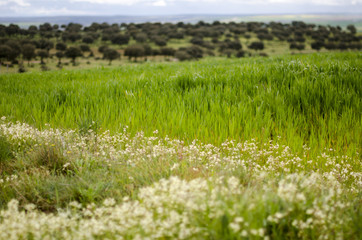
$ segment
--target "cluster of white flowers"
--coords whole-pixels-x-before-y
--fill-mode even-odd
[[[242,143],[228,141],[218,147],[196,141],[188,145],[179,140],[172,140],[167,137],[162,139],[157,136],[145,137],[141,132],[132,138],[126,131],[117,135],[112,135],[108,132],[97,134],[91,130],[85,135],[72,130],[49,129],[39,130],[23,123],[9,123],[3,117],[0,126],[0,132],[14,146],[18,147],[17,151],[28,152],[39,146],[56,147],[68,161],[62,168],[67,168],[73,159],[95,159],[111,164],[125,164],[132,167],[158,160],[165,161],[172,177],[158,181],[140,189],[138,195],[132,199],[126,197],[119,203],[113,199],[106,199],[100,207],[93,204],[83,206],[77,202],[71,202],[66,209],[59,209],[57,213],[45,213],[37,210],[35,205],[30,205],[20,208],[17,200],[10,201],[6,207],[0,211],[0,239],[21,239],[25,238],[40,239],[157,239],[161,238],[190,239],[210,238],[219,239],[227,234],[231,238],[269,239],[281,229],[303,239],[314,238],[344,238],[349,235],[344,230],[353,224],[346,210],[354,207],[345,194],[360,196],[362,183],[361,165],[351,164],[351,159],[345,156],[331,156],[326,153],[317,158],[317,163],[304,156],[300,157],[292,153],[288,146],[282,146],[272,142],[262,145],[253,140]],[[186,180],[176,176],[184,167],[195,173],[195,177]],[[250,179],[247,185],[237,177],[239,172],[246,172]],[[7,177],[12,181],[16,181],[16,177]],[[204,171],[208,174],[196,174]],[[321,170],[315,166],[323,166]]]
[[[35,147],[43,146],[56,147],[66,157],[70,159],[85,159],[94,158],[114,164],[126,164],[130,166],[134,166],[162,159],[168,159],[170,171],[175,172],[186,165],[192,168],[196,172],[202,169],[208,171],[211,175],[223,172],[245,171],[249,173],[257,173],[266,172],[274,174],[275,176],[298,172],[317,172],[323,174],[327,177],[331,174],[341,182],[351,183],[351,190],[358,191],[362,186],[361,164],[357,159],[357,164],[350,164],[354,160],[346,156],[333,156],[323,153],[314,160],[308,159],[307,154],[309,148],[305,147],[305,156],[300,157],[292,153],[289,147],[271,141],[267,144],[259,144],[254,140],[237,143],[233,141],[226,141],[219,147],[209,144],[203,144],[196,140],[187,146],[183,141],[166,137],[162,139],[155,134],[155,136],[147,137],[141,132],[132,137],[127,132],[125,128],[123,133],[112,135],[107,131],[97,134],[93,130],[84,135],[72,130],[65,130],[49,128],[43,130],[39,130],[24,123],[13,123],[2,120],[0,124],[0,132],[15,146],[24,151],[32,151]]]
[[[62,239],[88,239],[101,238],[122,239],[126,238],[139,239],[173,238],[178,239],[203,238],[218,238],[227,230],[236,238],[251,236],[258,237],[267,237],[272,234],[271,229],[284,221],[286,226],[292,222],[292,226],[298,233],[299,237],[308,237],[308,230],[316,230],[320,236],[343,236],[343,232],[340,227],[336,227],[350,224],[351,220],[343,213],[348,205],[341,196],[342,192],[339,185],[333,180],[326,182],[322,176],[318,174],[306,175],[294,174],[290,177],[284,178],[277,183],[268,182],[264,188],[257,187],[249,189],[242,185],[238,179],[234,177],[224,178],[220,177],[216,179],[212,178],[207,179],[199,178],[188,181],[175,177],[164,179],[140,190],[137,199],[131,200],[126,196],[119,205],[112,199],[106,199],[101,206],[89,205],[83,208],[79,203],[75,202],[70,203],[67,209],[60,210],[55,214],[44,213],[36,210],[34,205],[26,205],[23,211],[19,209],[17,200],[10,201],[6,210],[0,211],[0,239],[17,239],[24,238],[47,239],[57,238]],[[294,197],[299,194],[304,194],[303,205],[300,199]],[[264,211],[256,208],[263,208],[268,205],[270,209]],[[255,211],[249,210],[251,204],[255,205]],[[284,194],[274,194],[275,188]]]
[[[18,176],[14,174],[13,175],[7,176],[3,177],[5,178],[0,178],[0,184],[4,184],[10,182],[16,181],[18,178]]]

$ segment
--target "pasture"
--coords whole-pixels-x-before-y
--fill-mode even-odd
[[[75,70],[67,70],[0,75],[0,161],[0,239],[34,238],[81,239],[332,239],[359,239],[361,235],[361,220],[362,81],[362,56],[360,52],[335,53],[234,59],[208,58],[195,62],[146,63]]]

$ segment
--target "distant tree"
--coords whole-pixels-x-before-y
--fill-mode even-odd
[[[238,50],[240,51],[237,51],[236,56],[237,58],[241,58],[245,56],[246,52],[242,50]]]
[[[202,45],[204,42],[203,38],[198,36],[193,37],[190,41],[192,44],[198,45]]]
[[[350,32],[352,34],[356,34],[357,31],[355,26],[351,24],[347,26],[347,28]]]
[[[110,34],[103,34],[101,40],[105,42],[108,41],[110,41],[112,39],[112,35]]]
[[[128,44],[130,39],[129,35],[121,34],[116,34],[111,37],[111,41],[113,44],[124,45]]]
[[[39,50],[37,53],[38,57],[39,56],[41,60],[41,65],[44,65],[45,64],[44,59],[44,58],[48,58],[49,56],[48,52],[45,50]]]
[[[215,49],[215,45],[213,44],[209,41],[204,41],[204,43],[200,46],[202,47],[210,50],[214,50]]]
[[[338,45],[336,43],[332,42],[328,42],[324,44],[325,48],[329,50],[332,50],[337,49]]]
[[[137,58],[145,55],[145,50],[143,46],[139,45],[132,45],[130,46],[129,46],[125,49],[124,54],[126,57],[127,55],[130,61],[133,57],[137,62]]]
[[[348,47],[350,49],[361,50],[362,46],[362,44],[360,43],[350,43]]]
[[[76,42],[76,41],[81,39],[82,37],[80,33],[76,32],[70,32],[64,31],[66,32],[63,32],[62,36],[62,40],[66,42],[67,41]]]
[[[49,52],[51,48],[52,49],[54,47],[54,43],[51,41],[43,39],[40,39],[39,42],[39,48],[45,50]]]
[[[318,51],[324,46],[324,43],[321,41],[316,41],[311,43],[311,48]]]
[[[178,50],[177,52],[176,50],[175,56],[178,60],[182,61],[191,60],[192,58],[192,57],[189,53],[188,54],[186,50]]]
[[[162,55],[161,52],[161,50],[159,49],[153,49],[152,52],[152,56],[155,56]]]
[[[249,46],[249,48],[254,50],[256,51],[265,49],[264,48],[264,43],[262,42],[252,42]]]
[[[260,33],[257,35],[258,39],[262,41],[263,40],[273,40],[273,35],[272,35],[268,33]]]
[[[8,56],[11,56],[13,50],[7,45],[2,44],[1,46],[0,44],[0,63],[4,61],[5,60],[9,60],[10,57]]]
[[[94,42],[94,38],[88,35],[86,36],[84,36],[82,40],[82,42],[88,44],[92,44]]]
[[[76,47],[71,47],[67,48],[65,52],[65,56],[72,59],[72,62],[74,66],[76,63],[75,61],[77,57],[78,57],[82,56],[82,52],[81,52],[80,48]]]
[[[82,52],[90,52],[91,50],[89,46],[90,45],[84,44],[82,44],[79,46]]]
[[[56,50],[63,51],[65,51],[67,49],[67,45],[63,42],[58,42],[55,47],[56,47]]]
[[[167,39],[163,37],[156,37],[155,36],[154,41],[157,46],[163,47],[167,45]]]
[[[103,54],[103,58],[109,60],[109,65],[111,65],[111,62],[114,60],[119,58],[120,56],[119,52],[114,49],[109,49],[109,48],[105,50]]]
[[[39,25],[39,30],[42,32],[48,32],[53,30],[53,28],[50,23],[46,22],[46,23]]]
[[[184,50],[194,59],[198,59],[203,57],[203,50],[199,47],[195,45],[190,47],[185,48],[181,48],[180,50]]]
[[[215,44],[219,43],[219,41],[218,37],[213,37],[212,39],[212,43]]]
[[[229,46],[227,47],[234,50],[238,50],[242,49],[242,46],[239,40],[236,40],[232,41],[227,44]]]
[[[305,49],[305,45],[303,44],[299,44],[295,42],[291,42],[293,43],[290,43],[290,49],[302,50]]]
[[[185,24],[184,22],[178,22],[176,25],[177,27],[182,28],[186,25]]]
[[[306,40],[303,36],[296,36],[295,39],[296,42],[304,43]]]
[[[23,64],[24,63],[19,63],[18,66],[18,71],[19,73],[23,73],[27,71],[26,70]]]
[[[104,53],[104,51],[108,49],[108,46],[107,45],[103,45],[98,48],[98,52],[103,53]]]
[[[222,53],[224,54],[229,58],[233,55],[237,54],[236,53],[236,51],[232,49],[225,49]]]
[[[1,59],[10,61],[13,63],[17,63],[16,58],[20,55],[21,51],[20,43],[14,40],[10,40],[6,41],[6,39],[3,39],[7,42],[3,43],[5,41],[0,41],[1,46],[0,53]]]
[[[107,28],[102,30],[102,34],[105,35],[111,35],[109,36],[117,34],[120,32],[120,28],[118,27],[109,27]]]
[[[61,66],[62,62],[61,64],[61,60],[64,56],[64,53],[61,51],[57,51],[56,54],[55,54],[58,59],[58,66]]]
[[[161,55],[168,56],[174,56],[174,55],[176,51],[175,49],[167,47],[163,47],[165,48],[161,48],[160,51]]]
[[[80,32],[83,26],[81,24],[75,23],[69,23],[66,28],[66,31],[73,32]]]
[[[22,52],[24,59],[26,59],[28,62],[28,66],[30,61],[30,60],[36,57],[35,50],[35,46],[31,44],[25,44],[24,46],[23,44]]]
[[[100,29],[100,24],[98,23],[93,22],[88,28],[85,28],[85,30],[91,32],[95,32]]]
[[[150,56],[151,56],[153,52],[152,48],[147,44],[144,44],[142,45],[144,49],[144,56],[147,56],[145,57]],[[145,61],[147,59],[146,57]]]
[[[183,39],[184,37],[184,33],[182,32],[175,32],[177,31],[173,32],[168,35],[170,39],[171,38],[178,39]]]
[[[348,45],[346,43],[343,42],[339,43],[338,48],[338,49],[343,50],[344,50],[348,49]]]
[[[53,32],[44,32],[42,33],[41,31],[40,35],[41,33],[41,36],[49,40],[49,39],[54,37],[54,36]]]
[[[6,46],[7,45],[13,50],[10,52],[9,59],[7,60],[14,62],[16,59],[21,53],[22,49],[20,44],[17,40],[11,39],[6,42]]]
[[[11,36],[14,35],[19,34],[20,30],[20,27],[17,25],[15,24],[11,24],[7,27],[6,27],[5,31],[7,35]]]
[[[28,30],[31,31],[36,31],[34,32],[38,31],[38,30],[37,26],[33,25],[32,25],[28,27]]]
[[[57,30],[54,32],[54,36],[56,39],[57,40],[61,37],[62,33],[62,31],[61,30]]]
[[[34,25],[30,25],[32,26],[29,26],[28,30],[28,34],[32,37],[33,37],[37,34],[38,30],[38,28]]]
[[[137,34],[136,34],[134,38],[136,41],[136,42],[140,43],[144,43],[146,42],[148,38],[146,34],[144,33],[139,33]]]

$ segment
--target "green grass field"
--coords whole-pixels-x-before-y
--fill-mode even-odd
[[[255,138],[259,141],[267,141],[280,136],[285,144],[298,148],[304,144],[312,145],[316,149],[333,148],[339,152],[346,153],[351,149],[361,148],[361,88],[361,53],[341,53],[339,54],[317,54],[313,55],[269,58],[257,58],[238,60],[204,60],[199,62],[152,64],[141,64],[112,68],[53,72],[43,72],[0,76],[1,86],[0,114],[12,120],[20,120],[41,128],[47,123],[56,128],[84,128],[94,121],[98,130],[120,131],[126,125],[132,133],[143,131],[148,135],[158,129],[161,135],[191,141],[195,138],[207,143],[219,144],[228,139],[239,141]]]
[[[361,235],[362,124],[362,55],[359,51],[340,53],[316,53],[308,55],[279,56],[267,58],[255,57],[244,59],[207,58],[197,62],[144,63],[77,70],[68,70],[0,75],[0,116],[4,116],[0,122],[0,172],[0,239],[41,238],[98,239],[287,239],[359,239]]]

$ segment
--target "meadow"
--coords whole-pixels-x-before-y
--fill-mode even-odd
[[[103,67],[91,69],[67,70],[0,75],[0,168],[0,239],[187,239],[361,239],[362,136],[362,56],[360,52],[334,52],[264,58],[258,57],[235,59],[208,58],[195,62],[139,63],[117,67]]]

